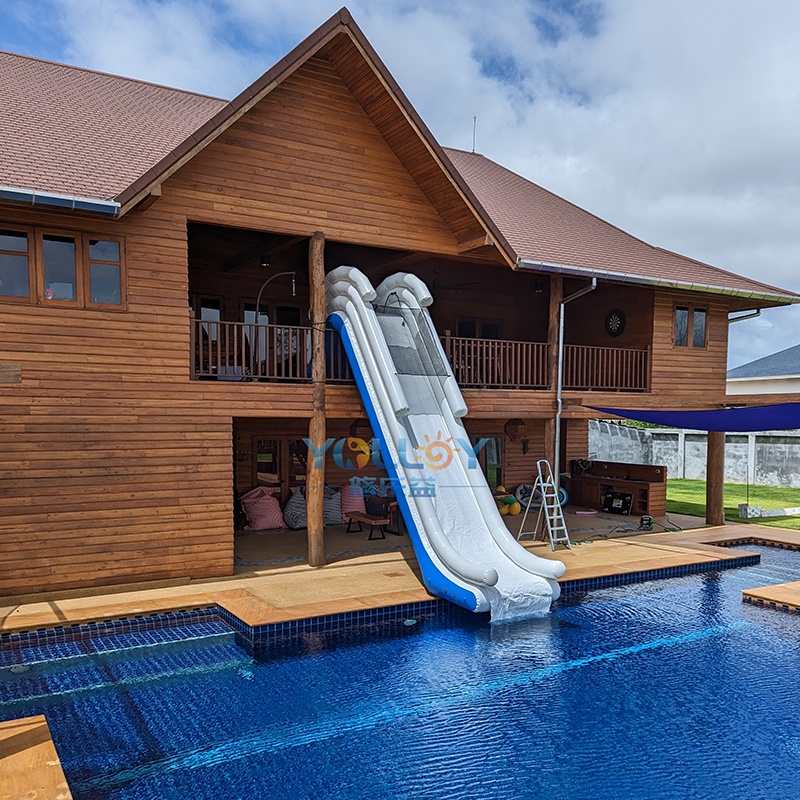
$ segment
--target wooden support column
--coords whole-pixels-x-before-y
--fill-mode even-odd
[[[709,431],[707,449],[706,486],[706,524],[711,525],[724,525],[724,462],[725,432]]]
[[[548,384],[551,391],[555,390],[557,385],[559,318],[560,304],[563,299],[563,278],[559,275],[550,275],[550,287],[547,342],[548,346],[547,356],[548,360]]]
[[[559,275],[550,275],[550,287],[547,342],[547,365],[548,387],[550,391],[555,391],[557,384],[559,315],[560,305],[563,298],[563,278]],[[552,466],[555,462],[556,450],[556,430],[555,417],[545,420],[545,457]]]
[[[555,462],[556,442],[556,422],[555,417],[545,419],[544,442],[544,456],[552,466]]]
[[[309,426],[309,439],[318,452],[322,451],[326,437],[325,400],[325,333],[326,317],[324,251],[324,233],[318,230],[310,241],[309,258],[309,280],[312,342],[311,372],[313,388],[313,411]],[[307,480],[306,497],[308,528],[308,554],[310,566],[322,566],[326,565],[323,529],[323,492],[325,480],[324,461],[318,465],[314,455],[310,450],[307,465]]]

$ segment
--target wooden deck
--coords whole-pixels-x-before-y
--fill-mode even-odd
[[[743,597],[749,601],[780,610],[800,611],[800,581],[743,590]]]
[[[72,797],[44,716],[35,716],[0,723],[0,795],[5,798],[25,800],[71,800]]]
[[[240,565],[233,577],[201,581],[130,585],[121,589],[83,590],[4,599],[0,611],[0,634],[209,607],[218,604],[251,625],[280,622],[370,608],[380,608],[428,599],[410,541],[407,537],[368,542],[366,532],[346,534],[344,527],[325,530],[329,564],[323,568],[310,568],[305,562],[305,531],[236,537]],[[561,547],[553,554],[548,544],[523,539],[524,547],[545,558],[563,560],[567,567],[565,581],[736,559],[743,550],[715,546],[723,542],[751,540],[768,541],[796,540],[800,548],[800,533],[752,525],[727,525],[721,528],[703,528],[673,533],[623,534],[622,538],[604,538],[613,527],[634,526],[634,519],[598,515],[585,520],[583,529],[571,527],[574,544],[572,551]]]

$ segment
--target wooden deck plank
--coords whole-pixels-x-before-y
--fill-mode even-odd
[[[72,797],[44,716],[31,717],[0,722],[0,791],[3,797],[23,800],[71,800]]]
[[[779,608],[786,607],[791,610],[800,611],[800,581],[743,590],[743,597],[756,602],[760,601],[767,605],[774,605]]]

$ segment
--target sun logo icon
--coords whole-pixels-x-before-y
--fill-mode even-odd
[[[424,437],[426,444],[416,446],[415,449],[423,453],[415,457],[414,461],[424,460],[424,462],[430,469],[437,470],[446,468],[452,461],[454,452],[461,452],[456,448],[451,446],[452,437],[446,440],[441,440],[441,431],[438,431],[436,440],[431,441],[426,433]]]
[[[370,456],[370,447],[362,438],[347,438],[346,444],[350,451],[357,453],[356,460],[357,468],[362,469],[368,464]]]

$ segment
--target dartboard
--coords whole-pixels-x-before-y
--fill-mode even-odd
[[[626,318],[624,312],[619,309],[612,309],[607,315],[605,321],[605,329],[608,334],[613,337],[616,337],[620,335],[624,332],[626,324]]]

